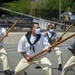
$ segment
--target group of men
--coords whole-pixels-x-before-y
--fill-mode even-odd
[[[50,23],[48,26],[47,31],[44,35],[42,33],[41,35],[41,30],[39,24],[40,23],[33,23],[33,24],[30,29],[30,31],[29,31],[24,35],[22,37],[19,42],[18,47],[18,52],[20,52],[21,53],[23,57],[15,69],[14,73],[17,75],[22,75],[25,70],[26,72],[27,67],[28,68],[33,64],[38,64],[38,66],[36,66],[36,68],[41,67],[42,70],[46,71],[46,75],[53,75],[53,72],[52,65],[48,57],[47,58],[45,53],[44,53],[33,59],[30,58],[32,57],[38,53],[44,50],[45,50],[49,53],[52,53],[50,52],[54,51],[57,57],[58,61],[58,66],[59,64],[58,70],[61,71],[62,71],[60,75],[65,75],[75,64],[75,38],[71,43],[69,48],[68,48],[72,53],[73,55],[65,65],[62,70],[62,53],[59,48],[60,47],[55,47],[51,49],[50,47],[59,37],[55,31],[54,32],[54,28],[53,24]],[[4,73],[8,75],[12,75],[13,74],[10,70],[7,57],[7,54],[3,46],[3,41],[0,41],[0,57],[2,61],[3,65]],[[6,29],[2,27],[0,27],[0,38],[3,36],[7,36]],[[59,41],[62,39],[58,40]]]

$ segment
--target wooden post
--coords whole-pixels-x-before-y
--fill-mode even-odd
[[[73,34],[68,37],[60,41],[53,45],[47,48],[51,48],[50,49],[58,45],[71,38],[74,36],[75,36],[75,34]],[[36,57],[42,54],[43,53],[47,52],[47,50],[42,50],[42,51],[31,57],[29,60],[31,60]]]
[[[60,37],[61,39],[66,33],[74,24],[74,21],[65,31],[54,43],[52,45],[56,44],[58,41],[59,39],[60,41]]]
[[[7,32],[7,34],[10,32],[19,21],[22,17],[24,15],[21,15],[14,23],[9,29]],[[1,39],[0,37],[0,43],[5,37],[4,35]]]

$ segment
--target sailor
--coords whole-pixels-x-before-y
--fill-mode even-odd
[[[21,59],[21,60],[15,69],[15,74],[18,75],[22,75],[23,72],[27,70],[27,68],[28,68],[33,64],[39,64],[41,66],[42,70],[46,71],[46,75],[53,75],[53,70],[52,72],[53,68],[52,70],[52,65],[50,61],[45,55],[45,54],[40,55],[40,56],[33,59],[30,59],[30,58],[43,50],[45,50],[45,49],[49,52],[52,50],[49,48],[50,44],[49,44],[47,39],[46,39],[44,35],[41,34],[41,30],[39,26],[39,23],[33,23],[33,24],[30,31],[25,35],[24,34],[20,40],[18,47],[18,52],[20,52],[24,58]]]
[[[8,75],[12,75],[13,73],[12,71],[11,73],[9,66],[7,53],[3,46],[3,41],[4,40],[0,41],[0,57],[2,61],[3,66],[4,74]],[[6,38],[7,35],[6,30],[3,26],[2,28],[0,24],[0,40],[4,35]]]
[[[67,72],[72,69],[75,65],[75,39],[73,40],[72,40],[69,47],[68,48],[69,51],[71,51],[72,55],[63,68],[62,73],[61,71],[61,75],[66,75]]]
[[[58,35],[54,29],[54,24],[50,23],[49,22],[47,29],[47,33],[46,31],[45,36],[48,40],[48,41],[51,45],[57,40],[59,36]],[[54,47],[52,51],[56,54],[58,61],[58,66],[59,64],[58,70],[61,71],[62,71],[62,53],[59,48],[60,47]],[[61,41],[61,38],[60,39]]]

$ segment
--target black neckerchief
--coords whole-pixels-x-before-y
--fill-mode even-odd
[[[27,40],[30,45],[30,51],[32,48],[35,53],[35,51],[34,44],[38,42],[41,36],[41,34],[38,34],[36,38],[36,39],[33,44],[31,43],[30,39],[31,35],[31,31],[30,31],[25,35],[27,39]]]
[[[50,44],[52,45],[52,41],[51,40],[54,34],[54,32],[51,33],[50,31],[48,32],[52,35],[51,36],[50,38],[48,33],[46,33],[46,35]]]

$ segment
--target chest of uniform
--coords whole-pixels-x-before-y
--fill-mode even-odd
[[[36,46],[40,47],[42,44],[43,43],[42,40],[39,40],[38,42],[33,45]],[[30,45],[28,41],[26,41],[25,44],[26,47],[30,47]]]

